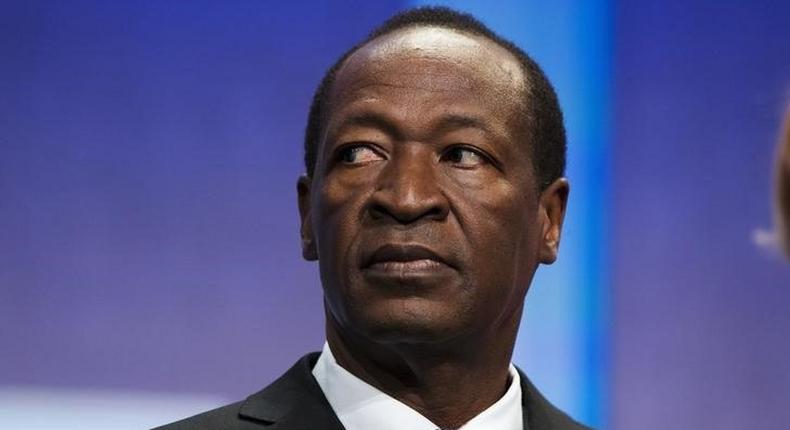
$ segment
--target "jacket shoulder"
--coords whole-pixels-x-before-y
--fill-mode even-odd
[[[521,378],[522,392],[522,405],[525,418],[525,428],[529,428],[529,430],[592,430],[592,429],[579,423],[548,401],[537,389],[522,371],[518,369]]]
[[[240,401],[227,405],[175,422],[162,426],[154,428],[153,430],[231,430],[243,429],[246,427],[244,422],[239,419],[239,413],[242,403],[244,402]]]
[[[311,372],[319,353],[312,353],[304,356],[283,375],[267,387],[243,400],[166,425],[153,430],[260,430],[275,424],[278,429],[294,428],[305,429],[343,429],[338,421]]]

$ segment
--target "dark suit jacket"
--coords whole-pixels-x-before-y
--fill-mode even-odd
[[[319,353],[312,353],[303,357],[286,373],[266,388],[243,401],[235,403],[161,427],[154,430],[343,430],[344,428],[334,413],[311,372]],[[522,405],[524,417],[524,430],[580,430],[589,429],[577,423],[552,405],[540,394],[523,373],[519,370],[521,378],[522,398]]]

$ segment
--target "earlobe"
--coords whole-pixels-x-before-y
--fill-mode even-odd
[[[557,258],[562,229],[567,203],[569,192],[569,184],[566,178],[562,177],[557,179],[542,192],[540,198],[540,213],[542,228],[540,250],[540,261],[544,264],[552,264]]]
[[[308,261],[314,261],[318,260],[318,255],[313,232],[311,217],[311,204],[310,200],[311,180],[308,176],[304,175],[299,178],[297,184],[298,202],[300,218],[300,231],[302,251],[303,258]]]

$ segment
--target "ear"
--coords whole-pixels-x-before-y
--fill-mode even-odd
[[[311,202],[310,198],[311,190],[311,180],[308,176],[304,175],[299,178],[297,183],[298,203],[301,222],[300,231],[303,259],[310,261],[317,261],[318,255],[313,232],[311,217]]]
[[[540,241],[540,262],[546,264],[552,264],[557,258],[560,240],[569,192],[569,183],[565,177],[556,180],[545,189],[541,194],[539,204],[539,217],[541,221],[542,229]]]

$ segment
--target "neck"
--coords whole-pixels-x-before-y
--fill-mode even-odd
[[[327,340],[338,364],[364,381],[414,409],[438,426],[444,428],[458,428],[500,399],[507,390],[509,383],[509,374],[508,370],[520,315],[514,315],[514,323],[503,327],[491,328],[492,333],[465,339],[439,343],[379,343],[347,331],[342,331],[331,317],[327,315]]]

